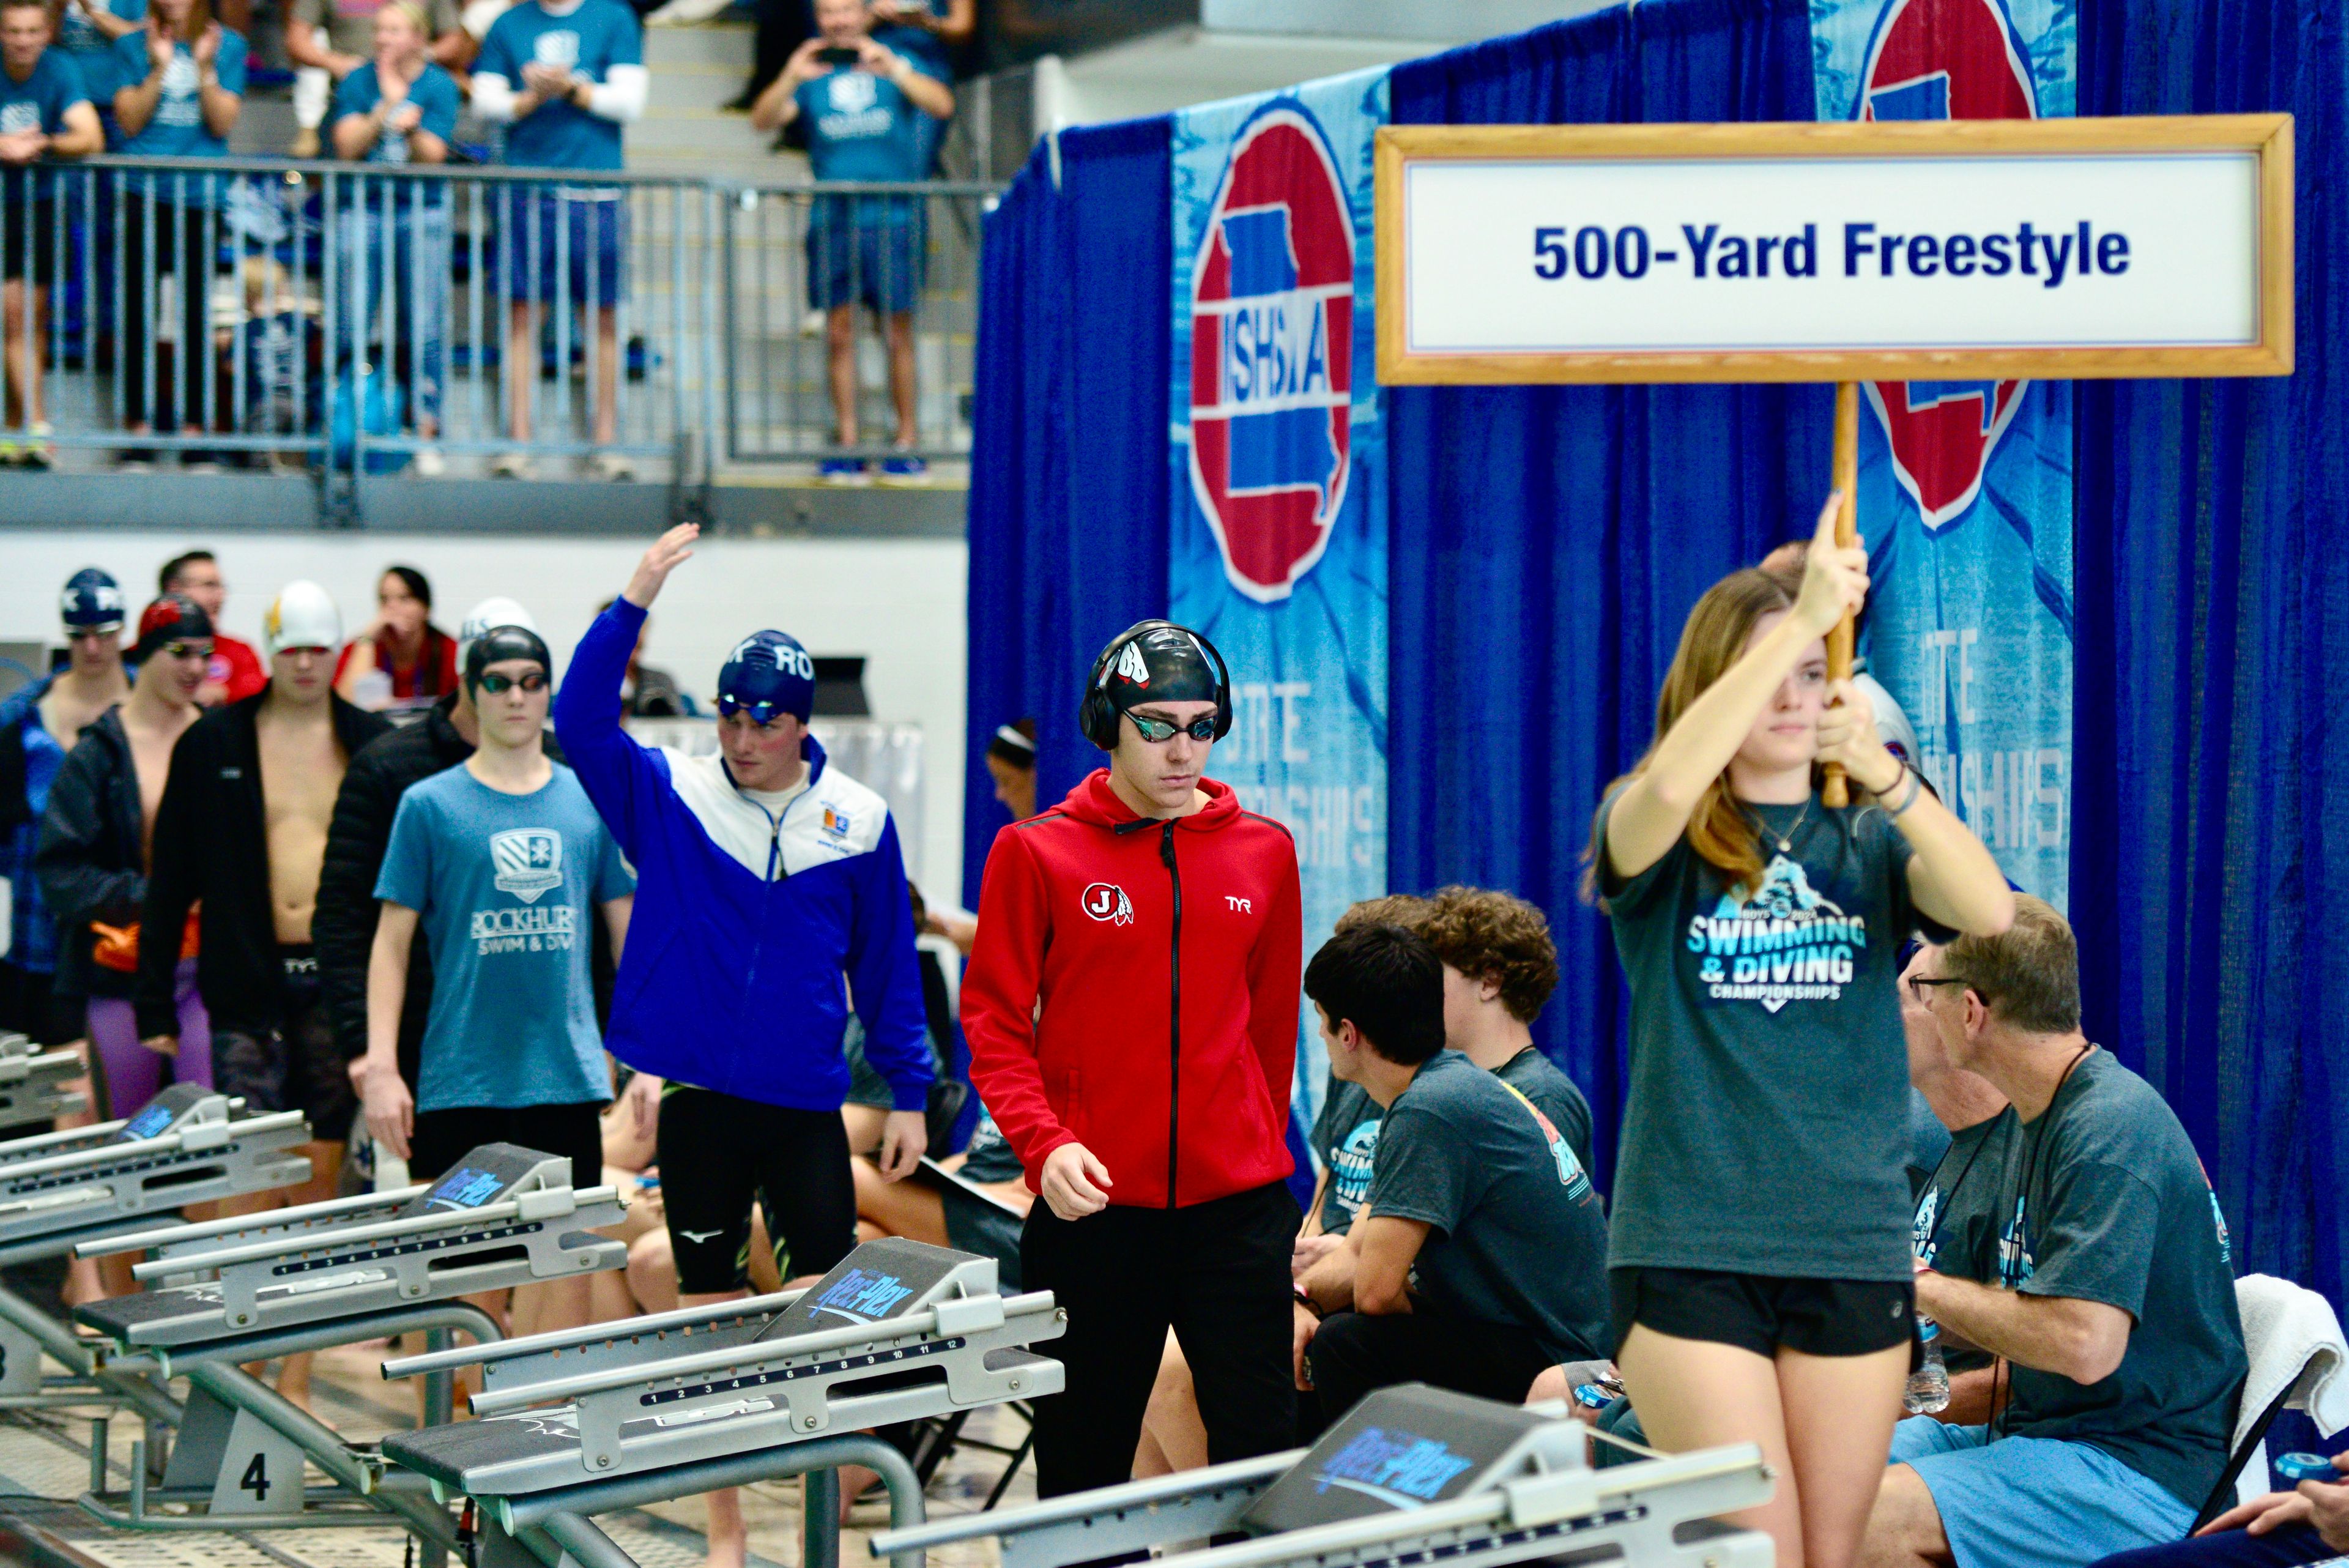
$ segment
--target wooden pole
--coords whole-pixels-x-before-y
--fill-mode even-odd
[[[1858,411],[1858,386],[1847,380],[1837,384],[1832,466],[1832,486],[1842,497],[1836,527],[1837,545],[1848,547],[1857,543],[1857,480]],[[1853,672],[1855,648],[1855,618],[1847,612],[1826,638],[1829,680],[1848,680]],[[1831,763],[1826,766],[1822,788],[1823,804],[1829,808],[1843,808],[1849,804],[1848,788],[1842,766]]]

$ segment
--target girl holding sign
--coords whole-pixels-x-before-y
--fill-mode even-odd
[[[1655,740],[1633,770],[1609,789],[1594,822],[1592,883],[1610,920],[1632,997],[1630,1084],[1614,1202],[1609,1262],[1617,1363],[1649,1436],[1669,1451],[1754,1440],[1781,1480],[1774,1499],[1744,1520],[1774,1536],[1780,1568],[1844,1568],[1857,1549],[1882,1471],[1916,1334],[1902,1148],[1908,1125],[1905,1053],[1895,990],[1900,943],[1920,928],[1935,941],[2007,929],[2013,898],[1989,851],[1880,742],[1865,695],[1828,676],[1824,635],[1867,595],[1868,555],[1836,543],[1837,496],[1826,504],[1799,584],[1750,568],[1723,578],[1692,608],[1659,699]],[[1840,764],[1856,789],[1848,808],[1824,805],[1819,788],[1827,763]]]

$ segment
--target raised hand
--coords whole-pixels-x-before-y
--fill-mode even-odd
[[[694,554],[691,546],[699,535],[699,524],[688,523],[669,529],[648,549],[637,566],[622,597],[639,608],[648,608],[664,587],[668,574]]]
[[[208,25],[191,45],[191,51],[199,69],[209,70],[215,65],[222,44],[222,30],[219,23],[215,22]]]
[[[1871,700],[1848,679],[1830,681],[1816,733],[1817,760],[1842,766],[1848,776],[1875,794],[1881,794],[1899,784],[1903,766],[1885,746],[1875,722]]]
[[[1856,613],[1865,599],[1869,586],[1868,565],[1864,542],[1846,548],[1836,542],[1836,526],[1843,498],[1839,492],[1830,495],[1820,514],[1806,560],[1805,572],[1793,616],[1816,635],[1824,635],[1848,612]]]

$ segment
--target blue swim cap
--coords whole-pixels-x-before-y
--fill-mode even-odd
[[[761,629],[735,646],[719,674],[716,702],[721,718],[746,711],[755,722],[765,723],[786,712],[804,722],[811,717],[815,685],[813,661],[798,640],[780,631]]]
[[[70,578],[60,596],[60,611],[65,627],[73,631],[119,630],[127,619],[126,603],[117,580],[102,570],[91,567],[80,570]]]

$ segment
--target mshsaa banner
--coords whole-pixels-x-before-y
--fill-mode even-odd
[[[1281,821],[1297,839],[1309,954],[1351,901],[1385,891],[1388,576],[1381,406],[1373,378],[1371,141],[1387,115],[1387,78],[1380,69],[1176,113],[1173,130],[1174,276],[1170,468],[1172,618],[1206,632],[1230,665],[1237,713],[1211,765],[1247,808]],[[1297,1104],[1309,1116],[1322,1091],[1327,1064],[1309,1027],[1299,1057]]]
[[[2043,381],[1868,383],[1860,447],[1859,507],[1875,582],[1863,652],[1915,726],[1924,774],[1977,832],[2017,884],[2063,908],[2067,894],[2073,653],[2071,406],[2069,383]],[[1818,118],[1894,119],[2036,118],[2075,113],[2076,20],[2071,0],[1812,0],[1815,80]]]

